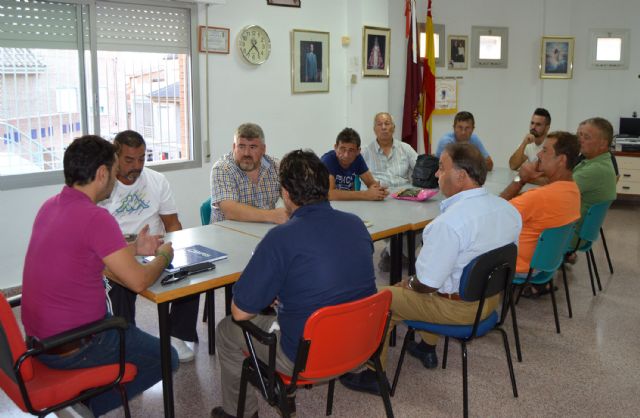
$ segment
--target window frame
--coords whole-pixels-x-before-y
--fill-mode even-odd
[[[96,27],[96,0],[57,0],[55,1],[76,5],[77,17],[77,31],[81,35],[77,36],[78,69],[80,80],[79,86],[80,102],[81,109],[88,109],[79,113],[83,128],[79,136],[88,134],[88,118],[93,118],[93,124],[96,128],[96,134],[100,135],[100,119],[99,92],[97,61],[97,33],[95,29],[90,29]],[[198,47],[198,6],[194,3],[187,3],[178,1],[169,3],[160,1],[146,0],[100,0],[104,2],[137,5],[146,5],[158,7],[189,9],[190,18],[190,42],[189,46],[190,84],[191,102],[190,106],[191,146],[192,159],[185,161],[180,161],[148,165],[157,171],[164,172],[202,167],[202,143],[200,123],[196,122],[201,111],[200,106],[200,71]],[[0,175],[0,190],[8,190],[64,184],[63,170],[50,170],[52,171],[10,175]],[[83,7],[89,7],[89,34],[91,69],[90,78],[86,76],[85,46],[82,12]],[[88,88],[87,83],[91,83],[92,98],[87,97]],[[93,101],[90,107],[88,100]]]

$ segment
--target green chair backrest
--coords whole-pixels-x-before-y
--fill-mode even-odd
[[[209,198],[203,202],[200,207],[200,213],[201,221],[202,225],[206,225],[210,224],[211,218],[211,198]]]
[[[612,203],[612,201],[606,201],[592,205],[585,215],[580,229],[578,233],[579,238],[583,241],[586,241],[590,243],[597,240],[608,209]]]
[[[539,237],[535,251],[530,264],[530,267],[536,270],[547,272],[555,272],[560,266],[563,260],[566,248],[574,232],[575,226],[575,221],[566,225],[554,228],[545,229]]]

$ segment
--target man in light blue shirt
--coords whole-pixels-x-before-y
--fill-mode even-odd
[[[458,293],[463,269],[475,257],[510,243],[517,243],[522,225],[521,216],[515,208],[505,200],[489,193],[482,186],[486,179],[486,163],[479,150],[472,145],[455,143],[447,146],[440,157],[440,167],[437,173],[440,189],[446,198],[441,203],[441,214],[424,229],[423,236],[423,246],[416,263],[417,275],[394,286],[387,287],[393,294],[391,309],[392,313],[391,326],[402,320],[414,320],[446,324],[473,324],[479,303],[461,301]],[[439,335],[421,332],[422,342],[409,345],[409,353],[421,360],[426,368],[436,368],[438,363],[435,349]],[[369,369],[357,374],[351,373],[342,377],[341,382],[350,389],[379,394],[379,390],[374,372]],[[483,311],[483,318],[489,315],[498,306],[499,294],[486,299]],[[383,344],[381,359],[384,367],[386,360],[388,341]]]
[[[453,131],[446,134],[440,138],[435,155],[439,158],[447,145],[453,143],[470,143],[477,148],[485,159],[487,170],[491,171],[493,167],[493,162],[488,152],[477,135],[473,133],[475,126],[474,116],[470,112],[462,111],[457,113],[454,119]]]

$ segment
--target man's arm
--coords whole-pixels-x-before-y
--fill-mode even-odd
[[[173,249],[171,243],[165,243],[160,246],[156,252],[156,256],[151,262],[143,264],[139,263],[135,258],[136,252],[136,245],[131,245],[114,252],[103,258],[106,267],[110,273],[109,277],[134,292],[139,293],[146,289],[154,283],[173,258]]]
[[[537,170],[537,164],[529,162],[525,162],[520,168],[519,172],[520,182],[512,181],[503,191],[499,196],[506,200],[510,200],[519,194],[525,184],[532,182],[542,177],[544,173]]]
[[[231,314],[234,320],[239,321],[243,321],[250,320],[256,316],[256,314],[252,314],[244,311],[237,307],[237,306],[233,300],[232,301],[231,310]]]
[[[175,231],[182,230],[182,226],[180,221],[179,221],[177,213],[172,214],[164,215],[159,215],[163,223],[166,232],[171,232]]]
[[[289,218],[285,208],[265,209],[256,208],[256,207],[231,200],[224,200],[218,203],[220,210],[224,213],[225,219],[249,222],[256,222],[282,224],[286,222]]]
[[[493,162],[491,157],[489,156],[487,157],[486,158],[486,163],[487,169],[488,171],[492,171],[494,163]]]
[[[387,189],[381,187],[374,179],[370,171],[368,171],[361,176],[362,181],[367,185],[367,190],[360,191],[350,190],[344,190],[336,189],[335,184],[335,178],[332,174],[330,177],[329,200],[365,200],[367,201],[382,200],[388,195]]]
[[[527,161],[527,156],[526,158],[525,152],[526,146],[534,140],[533,134],[527,134],[524,138],[520,145],[514,152],[509,159],[509,166],[511,170],[518,170],[523,163]]]

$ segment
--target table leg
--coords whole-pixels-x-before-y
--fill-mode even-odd
[[[390,257],[391,261],[390,272],[390,285],[393,285],[401,281],[402,275],[402,247],[403,233],[397,234],[391,237],[390,242]],[[391,331],[390,338],[390,346],[396,346],[396,330],[395,328]]]
[[[408,230],[406,234],[407,238],[407,243],[408,251],[407,249],[409,265],[408,266],[408,275],[410,276],[416,274],[415,266],[416,256],[416,231],[412,230]]]
[[[224,287],[225,293],[225,312],[227,316],[231,314],[231,305],[233,297],[233,284],[229,284]]]
[[[174,409],[173,388],[172,376],[171,357],[170,332],[169,302],[158,304],[159,324],[161,359],[161,367],[163,391],[164,410],[166,418],[173,418],[175,415]]]
[[[206,291],[205,304],[205,309],[207,317],[208,344],[209,355],[215,355],[215,298],[214,289],[210,290]]]

